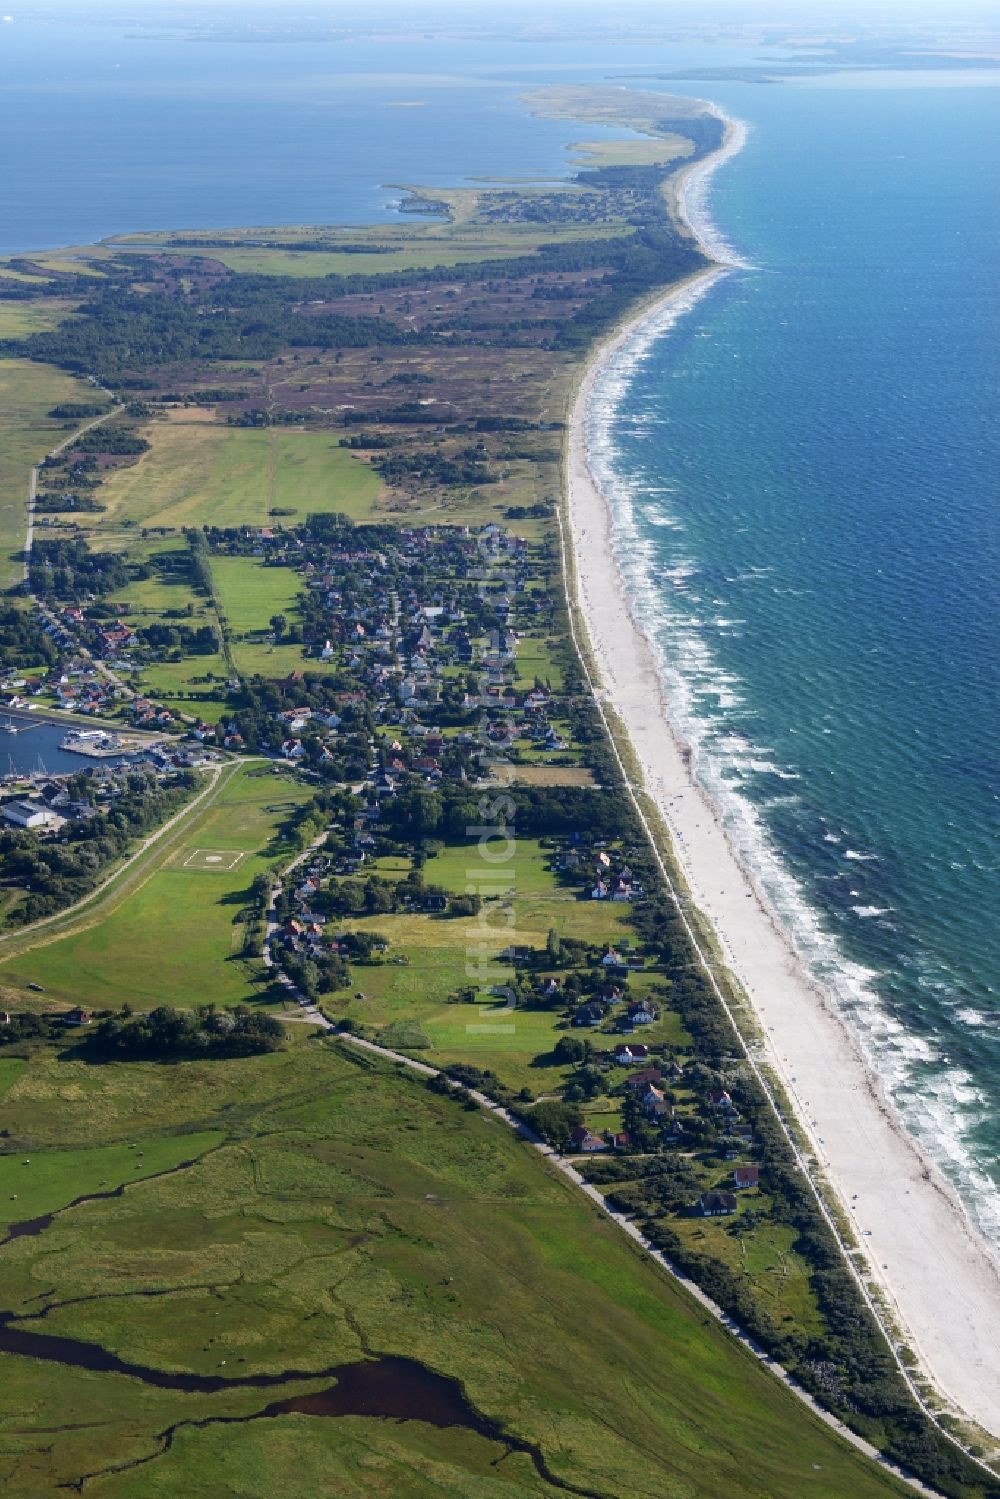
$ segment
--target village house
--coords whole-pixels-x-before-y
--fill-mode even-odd
[[[729,1215],[735,1213],[737,1209],[737,1199],[733,1193],[724,1191],[710,1191],[703,1194],[699,1200],[696,1210],[701,1216],[710,1217]]]
[[[581,1125],[574,1128],[569,1136],[573,1151],[584,1153],[597,1153],[608,1149],[607,1142],[600,1137]]]
[[[613,1057],[616,1064],[622,1066],[630,1066],[635,1062],[646,1058],[649,1054],[647,1045],[636,1043],[626,1044],[622,1043],[615,1050]]]
[[[629,1076],[625,1081],[625,1087],[633,1091],[640,1091],[650,1084],[655,1086],[661,1084],[662,1076],[660,1068],[654,1065],[641,1070]]]

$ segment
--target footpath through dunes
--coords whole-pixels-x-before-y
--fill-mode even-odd
[[[148,1063],[101,1066],[39,1055],[5,1096],[5,1116],[18,1142],[34,1136],[32,1160],[81,1138],[111,1141],[143,1100],[143,1132],[170,1130],[197,1112],[229,1137],[191,1164],[61,1212],[37,1236],[14,1239],[2,1249],[7,1308],[1,1330],[0,1432],[18,1441],[6,1460],[8,1485],[27,1499],[65,1485],[103,1496],[212,1493],[214,1463],[248,1496],[273,1494],[275,1464],[283,1463],[282,1493],[306,1496],[333,1470],[347,1495],[367,1494],[365,1453],[377,1449],[380,1478],[402,1497],[436,1492],[490,1497],[566,1492],[618,1499],[661,1494],[757,1496],[880,1499],[909,1491],[855,1452],[801,1406],[550,1167],[497,1121],[441,1096],[380,1058],[348,1058],[320,1038],[299,1037],[285,1053],[167,1068]]]

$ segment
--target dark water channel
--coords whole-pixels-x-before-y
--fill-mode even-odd
[[[505,1448],[505,1455],[516,1453],[527,1455],[539,1477],[553,1488],[589,1499],[607,1499],[597,1491],[574,1485],[552,1473],[538,1445],[508,1433],[499,1422],[483,1415],[469,1402],[458,1380],[433,1371],[419,1361],[399,1356],[371,1357],[317,1371],[287,1370],[274,1374],[223,1376],[168,1371],[127,1361],[97,1343],[34,1330],[22,1324],[45,1315],[45,1310],[24,1317],[10,1312],[0,1314],[0,1353],[55,1363],[63,1367],[131,1377],[158,1389],[208,1395],[236,1389],[272,1389],[295,1382],[336,1381],[324,1390],[281,1398],[246,1416],[220,1416],[180,1421],[155,1436],[156,1450],[129,1463],[85,1475],[69,1486],[82,1490],[89,1480],[106,1473],[145,1465],[168,1451],[178,1430],[296,1415],[323,1418],[354,1416],[396,1421],[420,1421],[439,1428],[464,1428]]]
[[[527,1455],[539,1477],[554,1488],[590,1499],[607,1499],[596,1491],[574,1485],[552,1473],[538,1445],[509,1434],[501,1424],[481,1414],[470,1404],[458,1380],[435,1372],[418,1361],[397,1355],[367,1358],[317,1371],[287,1370],[280,1373],[227,1377],[167,1371],[126,1361],[99,1344],[10,1325],[14,1314],[0,1314],[0,1352],[105,1374],[122,1374],[159,1389],[210,1395],[224,1391],[251,1388],[267,1389],[298,1382],[332,1379],[336,1382],[317,1392],[288,1396],[245,1416],[222,1416],[180,1421],[155,1436],[156,1450],[132,1462],[99,1470],[103,1473],[134,1468],[154,1460],[168,1451],[178,1430],[221,1424],[235,1424],[290,1415],[330,1418],[353,1416],[399,1421],[420,1421],[439,1428],[464,1428],[504,1447],[506,1455],[517,1453]],[[70,1486],[82,1491],[88,1481],[101,1475],[96,1472],[83,1476]]]
[[[394,1421],[418,1421],[440,1428],[464,1428],[504,1448],[504,1457],[516,1453],[528,1456],[538,1476],[553,1488],[589,1499],[607,1499],[607,1495],[566,1482],[551,1471],[539,1446],[506,1431],[501,1423],[482,1414],[470,1403],[459,1380],[436,1372],[411,1357],[371,1354],[361,1359],[319,1370],[287,1370],[273,1374],[217,1375],[165,1370],[128,1361],[98,1343],[38,1330],[32,1326],[56,1308],[56,1303],[31,1312],[0,1311],[0,1353],[102,1374],[123,1375],[158,1389],[205,1395],[245,1389],[275,1389],[288,1384],[332,1380],[330,1387],[309,1393],[286,1395],[245,1416],[208,1416],[180,1421],[153,1436],[154,1450],[135,1460],[83,1475],[66,1486],[82,1492],[90,1480],[105,1474],[143,1466],[168,1452],[179,1430],[296,1415],[320,1418],[363,1417]],[[42,1235],[56,1217],[86,1202],[121,1197],[129,1183],[86,1195],[54,1212],[9,1225],[0,1247],[17,1239]],[[171,1175],[195,1164],[187,1160],[156,1175]],[[162,1294],[156,1290],[135,1292],[142,1297]]]

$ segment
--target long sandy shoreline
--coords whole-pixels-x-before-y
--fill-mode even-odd
[[[830,996],[814,983],[779,922],[731,847],[714,806],[694,778],[685,748],[675,735],[651,644],[631,612],[628,592],[614,556],[610,508],[590,468],[587,423],[596,384],[621,350],[728,271],[719,261],[639,312],[593,352],[572,406],[567,452],[568,577],[584,625],[597,687],[624,727],[648,792],[671,834],[673,858],[757,1016],[770,1069],[781,1081],[819,1163],[827,1194],[834,1193],[867,1256],[867,1266],[903,1335],[943,1400],[1000,1439],[1000,1265],[969,1221],[953,1189],[910,1137],[863,1057],[859,1042]],[[687,172],[675,191],[681,213],[689,187],[741,147],[744,134],[730,122],[722,152]],[[719,248],[702,243],[708,256]]]

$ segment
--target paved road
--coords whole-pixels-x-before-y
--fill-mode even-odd
[[[274,905],[282,892],[289,875],[325,843],[329,832],[325,830],[315,838],[310,843],[284,870],[281,878],[273,885],[266,918],[266,925],[262,956],[265,967],[275,970],[278,980],[291,990],[298,998],[298,992],[284,973],[274,963],[270,948],[271,939],[279,928]],[[320,1024],[329,1025],[321,1015],[316,1011]]]

